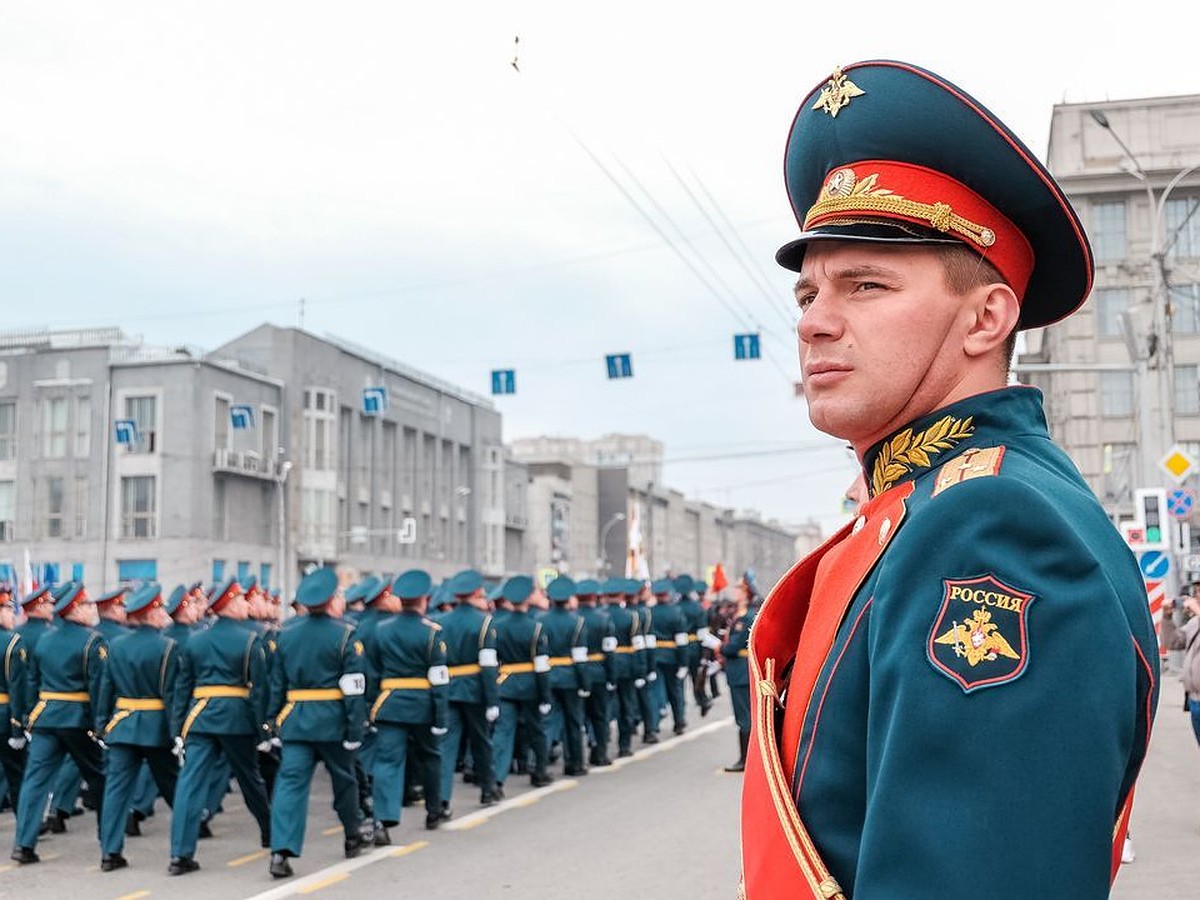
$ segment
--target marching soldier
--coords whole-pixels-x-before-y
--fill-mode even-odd
[[[695,701],[700,709],[701,717],[707,716],[713,704],[707,692],[707,671],[701,663],[704,649],[719,649],[720,642],[709,634],[707,614],[698,598],[702,595],[703,582],[696,582],[689,574],[681,574],[674,579],[673,587],[680,597],[678,607],[688,635],[689,644],[687,658],[688,672]]]
[[[579,604],[579,616],[584,620],[587,649],[587,661],[579,665],[588,695],[584,700],[584,713],[590,734],[589,764],[593,766],[602,767],[612,765],[608,753],[609,735],[610,731],[608,709],[610,695],[616,691],[614,660],[617,641],[611,618],[597,604],[601,586],[596,580],[586,579],[576,583],[576,593]]]
[[[364,646],[364,672],[369,686],[373,674],[371,670],[371,652],[378,626],[394,618],[401,610],[400,602],[393,592],[391,580],[375,576],[369,576],[350,588],[362,599],[364,607],[356,626],[356,637]],[[372,728],[364,733],[362,747],[356,752],[355,771],[359,794],[359,802],[365,817],[373,817],[372,787],[370,781],[377,741],[377,730]]]
[[[547,637],[550,662],[550,684],[553,707],[547,723],[548,740],[552,741],[562,736],[564,748],[564,774],[568,776],[587,775],[582,749],[583,721],[582,699],[590,698],[589,682],[582,669],[588,658],[586,626],[582,617],[567,609],[567,604],[576,594],[576,583],[571,579],[561,575],[547,585],[546,594],[553,607],[539,620]]]
[[[726,772],[744,772],[751,729],[750,698],[749,644],[750,630],[759,609],[758,596],[751,591],[751,582],[741,580],[733,586],[734,602],[736,606],[736,613],[722,647],[726,680],[731,698],[739,739],[739,759],[725,768]]]
[[[20,793],[13,859],[21,865],[40,861],[35,850],[41,818],[52,779],[58,775],[63,758],[69,756],[86,780],[98,818],[102,815],[102,796],[104,788],[103,755],[92,730],[93,714],[107,654],[103,637],[96,631],[97,613],[82,584],[71,582],[53,608],[62,623],[42,636],[30,658],[30,683],[37,700],[28,715],[27,728],[34,736]]]
[[[354,638],[354,626],[342,621],[343,603],[335,570],[324,566],[306,575],[297,592],[297,601],[309,610],[303,620],[280,633],[271,679],[269,710],[282,743],[282,755],[272,805],[270,874],[278,879],[294,874],[288,858],[301,856],[313,770],[318,761],[323,762],[333,781],[334,807],[343,825],[345,858],[355,858],[368,843],[361,833],[362,820],[352,755],[361,745],[366,715],[364,700],[366,681],[363,672],[363,645]]]
[[[7,795],[14,811],[19,808],[19,793],[25,770],[27,737],[22,722],[24,711],[28,706],[27,643],[15,628],[11,589],[3,585],[0,589],[0,643],[4,648],[3,666],[0,670],[0,730],[4,743],[0,745],[0,760],[7,787]]]
[[[635,689],[639,715],[643,731],[643,744],[655,744],[659,742],[658,732],[660,716],[660,705],[656,700],[658,674],[654,659],[656,648],[656,638],[654,633],[651,608],[646,603],[645,583],[637,579],[626,579],[624,588],[627,604],[637,620],[637,632],[635,640],[635,656],[641,675]]]
[[[259,825],[262,846],[269,846],[271,821],[267,791],[257,765],[256,748],[267,743],[266,708],[267,694],[265,653],[257,634],[242,625],[248,615],[248,604],[235,579],[230,578],[215,588],[209,609],[216,618],[211,626],[193,633],[181,653],[171,719],[175,733],[173,753],[183,762],[176,789],[171,828],[171,857],[168,873],[180,876],[200,868],[194,857],[214,770],[220,756],[226,759],[240,787],[248,810]]]
[[[450,679],[448,693],[447,735],[442,744],[440,797],[444,810],[449,813],[457,754],[465,733],[475,781],[480,786],[482,806],[496,803],[492,742],[490,727],[500,716],[499,693],[496,685],[498,662],[496,647],[496,631],[484,591],[482,575],[473,570],[465,570],[454,577],[450,588],[457,599],[455,607],[440,619]]]
[[[157,788],[169,805],[173,804],[178,773],[178,760],[171,754],[172,738],[179,729],[169,725],[168,712],[173,706],[178,660],[176,644],[162,632],[170,621],[163,604],[160,584],[150,582],[133,593],[125,602],[125,613],[131,632],[111,643],[96,707],[96,731],[107,748],[104,812],[101,821],[101,870],[107,872],[129,865],[122,853],[126,834],[126,816],[144,762],[148,766]]]
[[[546,771],[548,750],[544,728],[544,718],[550,713],[549,661],[547,640],[541,625],[529,614],[529,601],[534,589],[533,580],[527,576],[514,576],[505,583],[502,597],[512,605],[512,611],[497,627],[497,653],[500,664],[498,682],[501,710],[494,734],[494,766],[497,782],[495,793],[503,800],[503,786],[511,767],[518,723],[522,726],[533,750],[535,764],[530,780],[535,788],[550,784],[554,780]]]
[[[663,689],[672,713],[673,732],[676,736],[684,733],[686,726],[684,687],[688,669],[689,636],[683,614],[678,605],[672,602],[673,583],[671,579],[665,578],[654,582],[652,589],[659,603],[653,608],[652,625],[656,648],[654,652],[659,684]]]
[[[436,829],[444,816],[440,794],[442,738],[446,735],[446,696],[450,678],[446,663],[446,648],[439,625],[425,616],[433,586],[427,571],[411,570],[398,576],[392,587],[402,607],[399,615],[379,626],[371,645],[369,694],[371,723],[378,729],[378,743],[373,771],[374,807],[378,821],[374,842],[377,846],[391,843],[387,829],[399,823],[405,783],[405,771],[409,753],[423,780],[427,830]]]
[[[609,617],[618,642],[614,649],[613,672],[615,679],[615,703],[610,713],[617,720],[618,758],[632,756],[631,745],[637,708],[637,690],[645,686],[644,671],[644,639],[640,633],[637,614],[625,607],[625,579],[613,578],[604,582],[603,588]]]

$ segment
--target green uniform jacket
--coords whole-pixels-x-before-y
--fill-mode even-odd
[[[748,653],[750,630],[761,604],[751,604],[745,613],[735,618],[731,624],[728,635],[721,649],[724,660],[724,667],[727,683],[731,687],[746,687],[750,685],[750,677]]]
[[[617,638],[617,645],[614,651],[614,678],[619,679],[633,679],[645,675],[644,660],[644,653],[636,653],[635,643],[640,643],[640,623],[636,613],[625,607],[612,603],[606,609]]]
[[[615,649],[617,645],[616,632],[611,618],[605,609],[597,605],[593,606],[584,605],[580,607],[579,613],[585,624],[585,633],[588,655],[588,661],[580,666],[588,689],[603,689],[607,683],[615,683]]]
[[[492,616],[465,603],[461,603],[439,620],[442,627],[442,638],[445,643],[450,677],[448,698],[450,702],[481,703],[489,707],[498,705],[499,696],[496,684],[498,664],[496,649],[496,631]]]
[[[27,665],[28,655],[25,641],[20,633],[0,628],[0,643],[3,647],[3,666],[0,672],[0,696],[6,698],[0,704],[0,738],[5,738],[21,730],[29,706]]]
[[[498,682],[500,698],[507,700],[536,700],[540,703],[550,703],[548,642],[541,623],[536,621],[527,612],[511,611],[497,627],[497,651],[500,667]]]
[[[193,633],[186,646],[179,653],[179,666],[171,722],[178,723],[182,736],[191,731],[198,733],[265,736],[267,689],[265,652],[257,634],[247,629],[238,621],[219,616],[211,626]],[[193,692],[222,687],[248,691],[246,696],[195,697]]]
[[[699,660],[701,648],[698,632],[699,628],[707,628],[708,622],[708,616],[702,605],[689,594],[685,599],[680,600],[677,605],[683,620],[689,643],[689,662],[694,663]]]
[[[582,668],[587,659],[586,625],[582,617],[566,609],[564,605],[556,604],[539,620],[546,637],[551,668],[550,675],[550,688],[555,689],[588,690],[588,684]]]
[[[281,631],[270,676],[271,686],[268,710],[281,739],[316,742],[361,741],[365,726],[366,713],[365,698],[364,647],[356,637],[353,624],[318,613],[311,613],[291,627]],[[300,692],[321,691],[317,699],[308,699]]]
[[[109,743],[156,747],[168,747],[174,735],[178,734],[182,723],[168,719],[173,711],[179,659],[177,644],[156,627],[136,627],[110,645],[96,709],[95,731]],[[153,701],[161,701],[162,709],[139,709],[131,707],[154,705]],[[130,700],[151,701],[142,704],[122,702]]]
[[[100,683],[103,675],[107,650],[104,640],[97,631],[70,621],[65,621],[45,633],[30,656],[30,681],[36,693],[34,706],[29,714],[29,727],[35,731],[42,728],[70,728],[91,729],[94,723],[92,708],[98,698]],[[73,695],[72,699],[51,699],[48,694]]]
[[[371,649],[368,700],[371,705],[371,720],[375,722],[391,722],[403,724],[428,724],[440,728],[446,727],[448,693],[450,679],[446,664],[447,654],[440,625],[414,611],[406,611],[377,627]]]
[[[687,627],[680,607],[675,604],[661,604],[653,608],[651,623],[656,645],[655,656],[655,663],[659,665],[669,665],[677,668],[688,666],[688,638]]]

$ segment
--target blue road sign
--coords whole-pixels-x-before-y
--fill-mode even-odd
[[[735,360],[760,359],[760,335],[751,333],[749,334],[734,334],[734,342]]]
[[[1180,519],[1185,519],[1190,516],[1195,502],[1195,494],[1186,488],[1176,488],[1169,491],[1166,496],[1166,502],[1169,513],[1174,517]]]
[[[1158,579],[1165,578],[1170,568],[1169,557],[1162,551],[1153,550],[1144,552],[1140,555],[1139,564],[1144,578]]]
[[[605,357],[606,361],[608,379],[627,378],[632,377],[631,354],[612,354]]]
[[[491,374],[492,386],[492,395],[498,395],[515,394],[515,370],[510,369],[508,370],[492,370]]]
[[[363,413],[370,416],[379,415],[387,409],[387,391],[386,387],[369,387],[363,389]]]
[[[232,429],[239,430],[249,429],[254,427],[254,414],[253,407],[248,404],[234,404],[230,406],[230,414]]]
[[[137,444],[139,440],[137,425],[136,421],[132,419],[117,419],[114,424],[114,428],[115,440],[117,444],[131,446]]]

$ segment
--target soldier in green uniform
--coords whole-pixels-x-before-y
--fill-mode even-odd
[[[27,659],[25,667],[25,686],[21,696],[27,701],[23,709],[27,710],[36,696],[36,688],[30,684],[28,657],[31,656],[42,636],[53,627],[55,598],[49,585],[45,585],[33,590],[20,599],[18,603],[24,620],[16,629],[22,637]],[[47,822],[54,822],[56,832],[60,833],[66,830],[65,819],[50,817]],[[20,721],[24,715],[15,707],[10,707],[11,718]],[[10,783],[9,791],[19,790],[20,782],[14,785]],[[28,752],[26,748],[22,761],[27,762]],[[18,807],[14,803],[13,807],[14,815]],[[48,824],[41,827],[49,831]]]
[[[41,817],[52,779],[59,773],[64,756],[70,756],[86,780],[99,819],[102,812],[102,796],[104,787],[103,754],[92,729],[94,708],[107,654],[104,640],[94,628],[98,619],[95,608],[81,584],[71,583],[53,608],[62,623],[42,636],[30,657],[30,684],[36,703],[28,713],[27,728],[34,735],[20,794],[13,859],[21,865],[40,861],[35,851]]]
[[[688,625],[680,608],[672,599],[674,587],[672,580],[665,578],[654,582],[652,589],[659,602],[653,609],[652,626],[655,639],[655,663],[658,673],[658,684],[662,685],[667,702],[671,709],[674,735],[680,735],[686,730],[686,720],[684,688],[688,674],[689,650]]]
[[[172,728],[178,728],[172,751],[183,763],[176,789],[172,820],[169,875],[182,875],[200,868],[194,857],[201,824],[212,783],[212,772],[220,757],[227,759],[248,808],[259,827],[262,846],[269,846],[270,818],[268,795],[257,765],[256,749],[267,742],[266,712],[267,692],[265,651],[256,633],[243,626],[249,607],[235,579],[230,578],[214,589],[209,609],[216,618],[211,626],[193,633],[179,656],[179,672],[171,713]]]
[[[635,684],[635,693],[637,704],[637,720],[642,724],[643,744],[655,744],[659,742],[658,732],[660,716],[659,705],[655,697],[658,677],[654,659],[656,647],[656,640],[653,629],[652,611],[646,602],[645,582],[638,579],[624,579],[624,590],[626,601],[637,621],[637,631],[634,641],[636,665],[640,671],[640,684]]]
[[[482,575],[474,570],[463,570],[452,579],[450,588],[457,601],[453,609],[440,619],[450,678],[448,694],[447,735],[442,746],[440,795],[444,811],[449,812],[458,749],[465,737],[471,760],[473,779],[480,789],[482,805],[490,805],[496,802],[492,742],[490,727],[500,716],[499,693],[496,685],[498,664],[496,648],[496,631],[484,591]]]
[[[546,771],[548,749],[545,737],[544,720],[551,710],[550,700],[548,643],[542,627],[529,613],[529,601],[534,589],[533,580],[527,576],[514,576],[504,584],[503,596],[513,609],[497,626],[497,655],[500,663],[498,681],[501,710],[494,734],[493,759],[497,782],[495,792],[503,800],[503,786],[511,768],[518,724],[524,728],[535,759],[530,782],[536,787],[548,785],[554,780]]]
[[[703,718],[711,709],[712,703],[707,690],[707,676],[701,665],[702,651],[707,643],[719,649],[719,642],[712,638],[708,630],[707,614],[698,599],[699,585],[690,574],[681,574],[674,579],[673,588],[679,596],[678,607],[688,638],[687,667],[694,698]]]
[[[363,646],[354,636],[354,626],[341,620],[343,604],[336,571],[324,566],[303,577],[296,599],[309,610],[303,620],[281,632],[271,675],[269,712],[282,742],[282,759],[276,782],[272,809],[270,875],[279,878],[294,874],[288,859],[302,855],[312,773],[317,762],[323,762],[333,781],[334,807],[343,826],[345,858],[355,858],[369,842],[362,834],[362,816],[357,797],[357,784],[353,768],[353,754],[361,745],[366,716]]]
[[[613,626],[617,641],[614,651],[613,670],[615,682],[614,700],[608,717],[617,719],[618,758],[632,756],[631,745],[637,711],[637,690],[645,685],[644,652],[644,639],[640,632],[640,622],[636,613],[626,607],[625,579],[613,578],[604,582],[602,590],[605,597],[607,613]]]
[[[761,604],[761,600],[752,588],[753,582],[742,580],[733,585],[733,596],[736,612],[721,650],[726,680],[728,686],[738,731],[739,747],[739,757],[736,762],[725,768],[726,772],[740,772],[744,770],[751,729],[749,652],[748,647],[750,630]]]
[[[171,752],[173,736],[179,729],[170,725],[167,712],[172,709],[178,664],[177,644],[163,633],[170,620],[164,608],[159,583],[150,582],[132,593],[125,602],[125,614],[130,633],[111,642],[95,712],[95,730],[107,748],[104,813],[101,819],[101,871],[112,871],[129,865],[123,854],[126,817],[143,763],[147,765],[160,792],[169,805],[173,804],[179,764]]]
[[[27,736],[23,727],[23,712],[28,706],[27,642],[16,629],[11,589],[0,586],[0,645],[4,647],[3,666],[0,670],[0,730],[0,737],[4,737],[4,743],[0,745],[0,759],[10,804],[14,811],[18,809],[20,788],[25,771]]]
[[[568,577],[560,576],[547,584],[546,595],[553,606],[542,618],[540,623],[547,638],[551,669],[550,678],[552,709],[547,721],[548,740],[552,742],[561,738],[564,746],[564,774],[568,776],[588,775],[583,758],[583,699],[590,699],[591,690],[583,669],[588,657],[586,625],[582,617],[567,608],[576,591],[576,583]]]
[[[427,571],[411,570],[398,575],[392,587],[402,606],[401,614],[379,626],[370,648],[368,695],[371,722],[378,731],[378,744],[373,768],[374,806],[379,823],[375,836],[376,846],[391,843],[387,829],[399,823],[405,782],[405,770],[410,754],[422,777],[426,810],[426,829],[437,829],[443,815],[440,795],[442,738],[446,735],[447,688],[451,679],[446,665],[446,648],[439,625],[425,616],[433,586]]]
[[[584,699],[584,716],[589,734],[589,765],[601,767],[612,765],[608,750],[610,731],[608,709],[611,695],[616,691],[615,652],[618,644],[611,617],[597,604],[601,586],[595,579],[583,579],[576,584],[578,615],[584,620],[587,661],[579,665],[588,695]]]
[[[350,588],[363,600],[364,608],[358,619],[355,636],[364,645],[364,671],[369,686],[371,680],[371,649],[379,625],[394,618],[401,610],[399,600],[392,591],[392,579],[378,576],[368,576]],[[377,729],[371,727],[364,733],[362,747],[356,752],[355,771],[359,794],[359,802],[365,818],[373,818],[373,807],[371,778],[377,742]]]

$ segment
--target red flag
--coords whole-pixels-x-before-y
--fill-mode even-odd
[[[724,589],[728,585],[728,581],[723,569],[723,565],[718,562],[714,568],[712,579],[712,584],[710,589],[714,592],[718,592]]]

